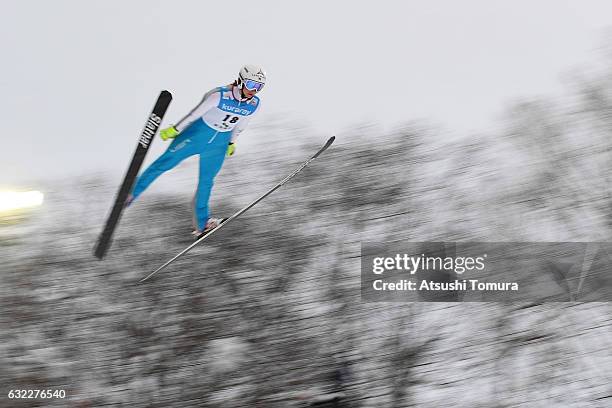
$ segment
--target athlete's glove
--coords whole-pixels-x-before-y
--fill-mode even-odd
[[[227,156],[232,156],[235,152],[236,148],[234,143],[232,142],[231,141],[228,145],[227,152]]]
[[[180,132],[173,126],[168,127],[168,128],[161,130],[160,135],[160,136],[164,141],[175,138],[179,135]]]

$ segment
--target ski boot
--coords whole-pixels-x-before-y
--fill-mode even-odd
[[[196,240],[220,226],[227,218],[209,218],[207,221],[205,228],[202,231],[198,230],[193,230],[192,234]]]

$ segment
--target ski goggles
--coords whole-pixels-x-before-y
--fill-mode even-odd
[[[259,91],[263,88],[264,84],[263,83],[251,80],[243,80],[244,87],[251,91]]]

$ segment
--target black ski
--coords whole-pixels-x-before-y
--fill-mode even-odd
[[[95,256],[100,259],[104,257],[110,245],[113,233],[120,219],[125,203],[144,160],[146,154],[159,128],[163,118],[172,99],[172,94],[168,91],[164,90],[160,94],[139,138],[135,152],[122,184],[116,196],[113,208],[106,222],[104,229],[98,239],[94,252]]]
[[[233,220],[238,217],[261,201],[279,188],[295,176],[327,149],[331,146],[335,139],[335,136],[331,136],[325,144],[322,148],[321,148],[298,168],[292,173],[264,194],[228,218],[216,228],[203,235],[185,249],[141,280],[139,281],[141,282],[145,281],[158,272],[162,270],[214,233],[231,222]]]

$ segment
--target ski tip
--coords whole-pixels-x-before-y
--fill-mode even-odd
[[[333,136],[329,138],[325,144],[312,158],[314,159],[316,158],[331,146],[335,139],[335,136]]]
[[[166,90],[162,90],[160,94],[160,97],[172,99],[173,97],[172,93],[170,91]]]
[[[335,135],[334,135],[330,137],[324,146],[322,150],[325,150],[331,146],[335,140]]]

